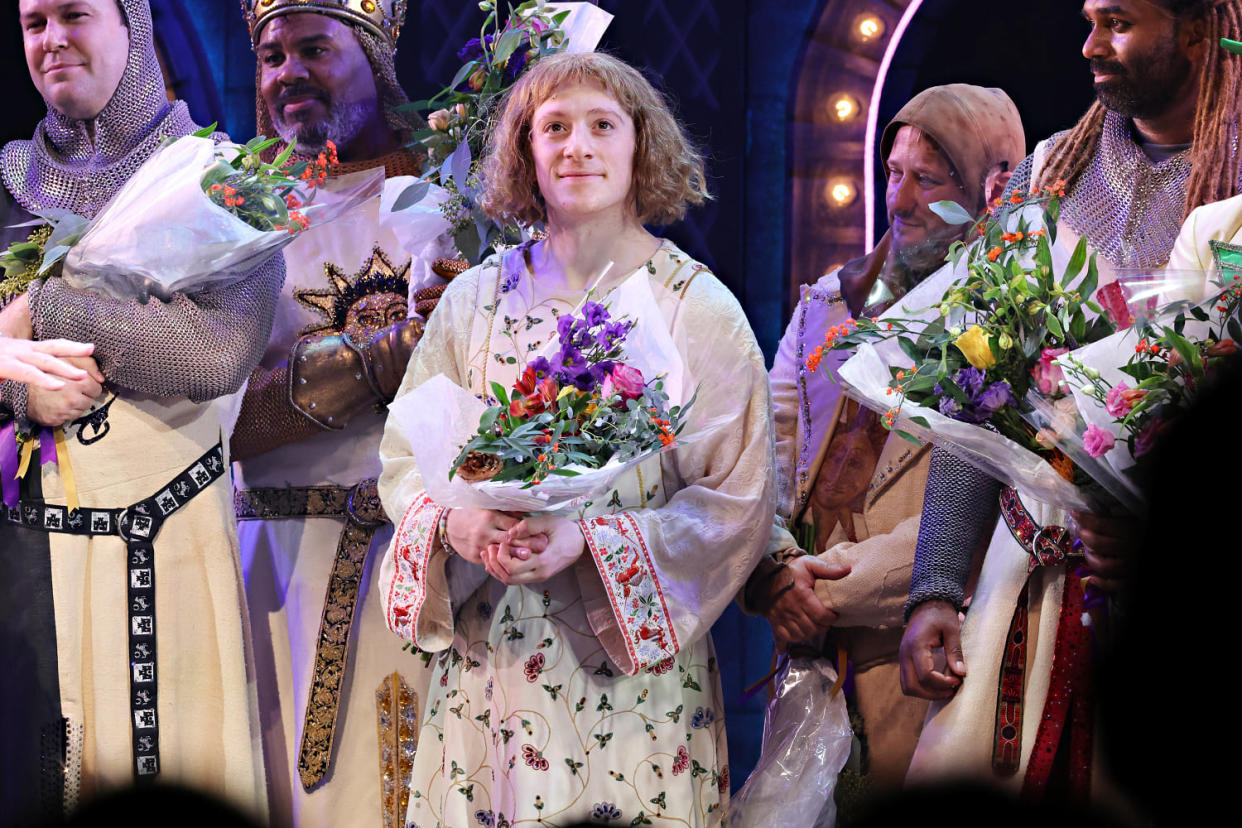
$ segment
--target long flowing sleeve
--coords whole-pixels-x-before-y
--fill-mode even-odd
[[[72,288],[58,278],[32,283],[28,293],[31,322],[36,340],[59,338],[95,343],[94,357],[105,377],[114,384],[137,392],[164,397],[186,397],[198,403],[238,391],[260,359],[270,336],[277,301],[285,275],[284,258],[278,253],[245,278],[225,288],[192,295],[176,294],[167,302],[153,298],[144,304],[136,299],[118,300],[92,291]]]
[[[737,300],[713,277],[703,272],[682,301],[680,326],[689,336],[683,351],[689,376],[699,381],[698,418],[728,422],[709,438],[691,442],[664,456],[662,471],[670,499],[661,507],[629,510],[580,520],[593,568],[580,560],[577,570],[589,621],[612,661],[630,676],[660,663],[705,634],[745,582],[769,540],[774,514],[773,437],[770,415],[770,396],[763,358]]]
[[[381,500],[396,529],[391,544],[384,557],[378,585],[387,623],[393,632],[424,650],[435,652],[449,647],[453,636],[452,594],[467,595],[487,577],[483,568],[453,559],[436,540],[436,532],[443,508],[427,497],[409,439],[393,417],[388,418],[380,448],[382,472],[377,484]],[[408,364],[394,402],[439,373],[465,387],[460,366],[465,365],[469,326],[475,311],[479,270],[458,276],[446,290]]]

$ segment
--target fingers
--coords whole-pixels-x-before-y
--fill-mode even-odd
[[[34,350],[53,357],[90,357],[94,350],[94,344],[76,342],[64,339],[53,339],[32,342],[32,346]]]
[[[852,569],[847,565],[836,563],[829,563],[817,557],[808,556],[805,566],[816,578],[831,580],[838,580],[848,575]]]
[[[941,632],[943,643],[944,651],[948,667],[958,676],[966,676],[966,666],[961,645],[960,634],[960,623],[953,623],[945,626]],[[955,684],[960,683],[959,679]]]

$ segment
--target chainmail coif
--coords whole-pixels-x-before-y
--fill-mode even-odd
[[[119,300],[67,286],[60,278],[34,281],[27,294],[35,338],[44,339],[60,337],[95,343],[94,359],[111,385],[157,397],[187,397],[198,403],[237,391],[261,356],[268,340],[285,271],[283,256],[277,255],[233,286],[189,296],[176,293],[170,301]],[[151,16],[147,0],[118,0],[129,30],[128,62],[115,93],[94,121],[95,141],[91,141],[84,122],[67,118],[50,106],[31,141],[9,142],[0,153],[0,178],[19,204],[27,210],[65,209],[92,218],[167,137],[181,137],[197,130],[183,101],[169,104],[154,47]],[[5,381],[1,392],[5,406],[17,420],[26,420],[26,385]]]
[[[117,190],[158,147],[164,136],[179,137],[197,130],[183,101],[169,104],[154,45],[151,15],[147,0],[118,0],[129,31],[129,60],[113,97],[94,120],[94,142],[89,135],[86,122],[67,118],[49,104],[46,117],[39,123],[31,141],[11,141],[0,152],[0,175],[6,188],[25,209],[33,211],[59,207],[91,219]]]

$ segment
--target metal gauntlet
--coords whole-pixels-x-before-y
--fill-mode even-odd
[[[360,345],[348,334],[312,335],[301,338],[294,346],[289,363],[290,401],[297,410],[324,429],[341,430],[359,411],[391,401],[401,383],[408,360],[424,331],[424,322],[420,319],[410,319],[383,329]]]

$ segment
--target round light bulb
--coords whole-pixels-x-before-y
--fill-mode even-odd
[[[834,116],[839,122],[846,122],[852,120],[858,113],[860,108],[856,99],[848,94],[842,93],[833,100],[831,105]]]
[[[884,32],[885,27],[883,21],[877,16],[870,14],[860,16],[856,23],[856,31],[859,37],[865,41],[870,41],[881,36]]]

